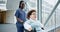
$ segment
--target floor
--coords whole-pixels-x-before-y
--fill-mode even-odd
[[[14,24],[0,24],[0,32],[17,32],[16,25]]]
[[[15,24],[0,24],[0,32],[17,32],[17,29]],[[60,28],[59,26],[58,29],[57,28],[55,32],[60,32]],[[52,31],[53,31],[53,30],[52,29]]]

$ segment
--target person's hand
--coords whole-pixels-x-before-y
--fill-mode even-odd
[[[43,26],[41,29],[44,30]]]
[[[21,24],[25,23],[23,22],[25,21],[20,21]]]
[[[22,20],[21,22],[23,22]]]
[[[33,29],[31,28],[30,27],[28,31],[31,31]]]

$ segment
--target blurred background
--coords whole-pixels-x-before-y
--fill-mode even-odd
[[[24,1],[25,1],[25,8],[26,12],[25,10],[26,14],[30,9],[35,9],[37,12],[37,19],[44,25],[45,29],[45,31],[52,32],[60,32],[60,0],[28,0],[30,1],[26,0],[22,0]],[[0,0],[0,32],[17,32],[16,25],[15,26],[16,20],[15,15],[14,15],[16,11],[17,8],[18,10],[19,3],[21,0]]]

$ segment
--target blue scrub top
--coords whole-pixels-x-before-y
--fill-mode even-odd
[[[16,10],[15,16],[20,19],[24,21],[25,23],[26,19],[26,14],[24,10],[23,12],[23,10],[19,8],[19,9]],[[18,19],[17,22],[19,22]]]

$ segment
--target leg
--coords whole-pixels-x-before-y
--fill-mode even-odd
[[[16,23],[17,31],[18,32],[24,32],[24,28],[22,24],[21,26],[20,23]]]

